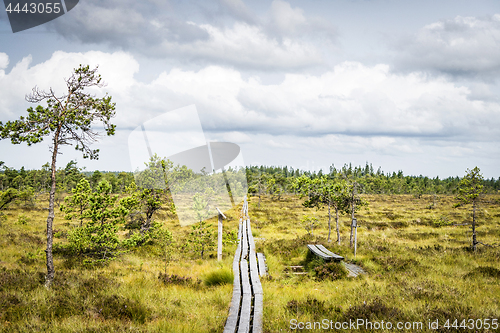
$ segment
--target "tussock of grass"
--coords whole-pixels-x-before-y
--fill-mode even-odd
[[[315,273],[318,280],[337,280],[342,279],[347,277],[348,273],[347,269],[341,263],[333,262],[329,262],[314,268]]]
[[[376,320],[376,319],[388,321],[405,320],[403,313],[398,309],[392,306],[387,305],[386,303],[379,298],[375,298],[375,299],[369,302],[364,301],[363,303],[351,306],[347,310],[344,314],[344,320],[348,321],[351,320],[355,320],[359,318],[370,320]]]
[[[203,277],[204,284],[207,286],[214,286],[226,284],[232,284],[234,279],[234,276],[232,271],[226,268],[222,268],[212,271]]]
[[[500,269],[494,268],[496,267],[486,266],[478,266],[480,267],[475,268],[468,273],[464,275],[464,278],[475,278],[480,277],[491,278],[500,279]]]
[[[336,313],[341,313],[341,308],[333,305],[328,302],[323,300],[319,300],[313,297],[309,296],[304,300],[297,300],[293,299],[286,304],[286,310],[291,314],[296,315],[300,313],[305,313],[313,315],[316,318],[324,318]]]

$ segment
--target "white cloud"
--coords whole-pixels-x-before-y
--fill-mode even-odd
[[[0,104],[0,115],[2,118],[14,116],[23,113],[26,108],[32,105],[24,101],[25,95],[31,92],[32,88],[36,86],[43,90],[47,91],[52,87],[58,96],[66,93],[65,78],[69,78],[73,69],[77,67],[81,64],[89,64],[92,68],[98,65],[100,66],[99,72],[103,75],[104,81],[115,90],[125,90],[135,83],[132,76],[139,70],[138,63],[131,56],[123,52],[107,53],[96,51],[92,51],[84,53],[68,53],[56,51],[48,61],[32,66],[32,56],[27,56],[14,66],[9,73],[0,78],[0,88],[2,104]]]
[[[287,74],[281,83],[267,86],[254,78],[244,79],[239,71],[218,66],[209,66],[197,71],[187,71],[176,68],[159,74],[150,84],[136,82],[134,75],[139,69],[139,64],[131,55],[123,52],[109,53],[100,52],[68,53],[58,51],[48,61],[31,67],[29,57],[14,66],[11,72],[0,79],[0,87],[4,100],[8,102],[0,112],[3,116],[26,108],[13,108],[36,83],[42,90],[53,86],[56,91],[64,91],[64,77],[68,77],[72,69],[81,63],[99,64],[101,73],[108,86],[101,91],[108,91],[117,104],[119,125],[128,127],[160,113],[186,105],[195,104],[202,114],[204,128],[213,131],[248,131],[256,133],[291,134],[302,136],[320,136],[330,134],[425,137],[466,137],[473,140],[479,138],[499,139],[500,131],[500,105],[495,101],[471,99],[471,90],[440,77],[436,78],[419,73],[401,74],[392,73],[387,65],[367,66],[353,62],[345,62],[336,66],[330,71],[321,75]]]
[[[297,29],[303,27],[307,22],[302,9],[298,8],[292,8],[288,2],[280,0],[274,0],[272,3],[270,13],[271,11],[271,16],[277,28],[283,32],[288,32],[295,33]]]
[[[13,119],[23,114],[27,106],[24,97],[34,84],[46,89],[51,86],[59,90],[73,68],[82,63],[99,64],[103,78],[110,84],[97,95],[107,90],[117,104],[117,117],[115,121],[121,134],[114,138],[106,138],[101,147],[106,148],[107,154],[127,154],[126,149],[113,149],[113,147],[124,147],[122,130],[130,130],[159,114],[194,103],[201,114],[202,124],[209,139],[234,141],[248,147],[258,144],[265,148],[267,162],[285,154],[311,156],[312,152],[327,151],[336,156],[375,156],[432,156],[426,149],[436,154],[434,158],[465,158],[468,153],[461,148],[476,149],[473,154],[484,159],[495,158],[491,153],[491,146],[497,144],[500,137],[500,106],[497,101],[470,98],[472,91],[441,77],[427,76],[421,73],[399,74],[392,73],[387,65],[367,66],[353,62],[346,62],[321,75],[287,74],[282,82],[266,86],[256,76],[245,80],[238,70],[216,66],[209,66],[197,71],[187,71],[176,68],[159,74],[157,78],[149,83],[138,82],[134,77],[140,66],[131,54],[121,52],[111,53],[98,52],[78,53],[57,52],[46,62],[30,67],[31,58],[27,57],[0,79],[0,116],[3,121]],[[281,150],[280,155],[270,152],[272,148]],[[116,156],[116,162],[128,159]]]
[[[172,54],[178,54],[205,61],[217,63],[221,62],[245,68],[256,68],[273,70],[289,68],[297,68],[314,66],[322,64],[322,56],[316,47],[306,42],[285,38],[281,41],[268,36],[264,32],[260,27],[249,25],[245,23],[236,23],[230,28],[220,28],[207,24],[198,25],[201,29],[205,30],[210,37],[206,40],[201,40],[188,44],[181,45],[167,41],[162,42],[162,48]]]
[[[413,36],[406,39],[399,44],[400,54],[396,60],[399,67],[412,69],[429,69],[454,74],[479,74],[488,75],[498,73],[500,67],[500,15],[496,14],[488,17],[466,17],[458,16],[453,19],[444,20],[426,25]]]
[[[4,69],[8,66],[9,62],[9,58],[7,54],[5,53],[0,52],[0,69]]]

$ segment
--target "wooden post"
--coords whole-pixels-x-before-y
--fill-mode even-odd
[[[357,182],[353,182],[353,187],[351,201],[352,208],[351,217],[353,220],[355,219],[354,215],[355,211],[355,198],[356,192],[355,194]],[[350,247],[352,247],[353,243],[353,225],[351,225],[350,240]]]
[[[352,227],[354,227],[354,258],[356,258],[357,244],[357,221],[355,217],[352,221]]]
[[[227,217],[216,207],[216,209],[218,212],[218,239],[217,256],[217,260],[220,261],[222,260],[222,234],[223,232],[222,219]]]

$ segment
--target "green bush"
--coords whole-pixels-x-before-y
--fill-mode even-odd
[[[158,279],[168,286],[168,284],[183,285],[188,285],[193,284],[193,280],[191,277],[185,276],[187,277],[177,275],[175,274],[170,275],[168,274],[159,273],[159,275]]]
[[[27,225],[30,220],[25,214],[19,214],[18,219],[18,224],[25,225]]]
[[[233,283],[234,277],[233,273],[228,269],[226,268],[222,268],[211,272],[206,275],[203,279],[205,285],[210,286],[218,285],[229,284]]]
[[[346,278],[348,274],[348,272],[344,265],[340,263],[333,262],[329,262],[322,265],[315,267],[314,269],[316,276],[319,280],[336,280]]]

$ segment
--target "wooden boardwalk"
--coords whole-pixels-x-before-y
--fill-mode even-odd
[[[256,255],[255,251],[255,247],[248,214],[248,203],[246,197],[243,205],[238,234],[238,245],[233,262],[233,271],[234,275],[233,292],[228,318],[225,325],[224,333],[262,333],[263,302],[263,291],[259,276],[265,274],[265,266],[263,254]]]
[[[346,268],[348,271],[348,277],[356,277],[361,274],[367,274],[361,267],[354,264],[344,262],[344,264]]]

